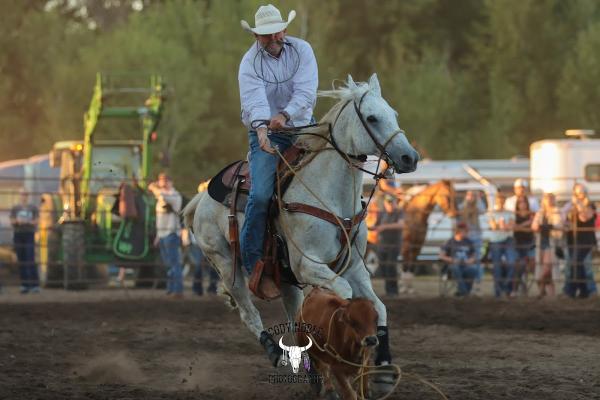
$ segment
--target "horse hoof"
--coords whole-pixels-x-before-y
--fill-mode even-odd
[[[325,392],[324,397],[325,400],[340,400],[340,397],[335,390],[331,389],[330,389]]]
[[[371,386],[374,394],[379,397],[386,395],[391,392],[394,388],[394,386],[399,378],[396,369],[389,365],[379,366],[376,369],[377,373],[373,375],[372,385]]]
[[[273,367],[278,367],[283,359],[283,353],[282,349],[278,346],[269,333],[265,331],[262,331],[260,337],[260,342],[263,347],[267,353],[270,362]]]

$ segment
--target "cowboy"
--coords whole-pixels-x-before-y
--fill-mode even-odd
[[[295,17],[295,11],[290,11],[287,22],[282,19],[280,11],[270,4],[259,8],[255,15],[255,25],[254,29],[245,21],[241,21],[242,27],[253,34],[256,41],[245,54],[241,62],[238,75],[240,90],[242,121],[249,131],[249,162],[252,185],[245,211],[245,220],[242,228],[240,242],[243,264],[249,274],[259,278],[262,273],[263,242],[267,220],[268,207],[274,191],[276,169],[279,158],[277,151],[283,153],[292,143],[291,138],[279,132],[283,128],[309,124],[312,120],[313,109],[315,105],[318,80],[317,64],[312,48],[306,41],[286,35],[286,28]],[[258,286],[258,290],[268,299],[277,296],[278,290],[273,280],[265,275]]]

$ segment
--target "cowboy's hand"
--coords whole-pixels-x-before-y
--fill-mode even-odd
[[[269,129],[274,130],[280,129],[284,128],[287,121],[285,116],[282,114],[276,114],[271,120],[269,125]]]
[[[267,128],[263,127],[261,127],[257,129],[257,131],[258,139],[260,147],[262,150],[268,153],[273,154],[275,153],[275,151],[271,145],[270,141],[268,137],[268,132]]]

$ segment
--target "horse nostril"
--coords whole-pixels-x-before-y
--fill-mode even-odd
[[[413,166],[416,162],[417,161],[408,155],[404,155],[401,157],[401,161],[406,165]]]

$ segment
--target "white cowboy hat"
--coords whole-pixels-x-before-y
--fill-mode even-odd
[[[269,5],[259,7],[255,15],[255,23],[256,27],[252,28],[247,21],[241,19],[241,24],[242,28],[250,32],[260,35],[266,35],[280,32],[287,28],[288,24],[292,22],[296,15],[295,10],[290,11],[287,22],[283,21],[280,11],[275,6],[268,4]]]

